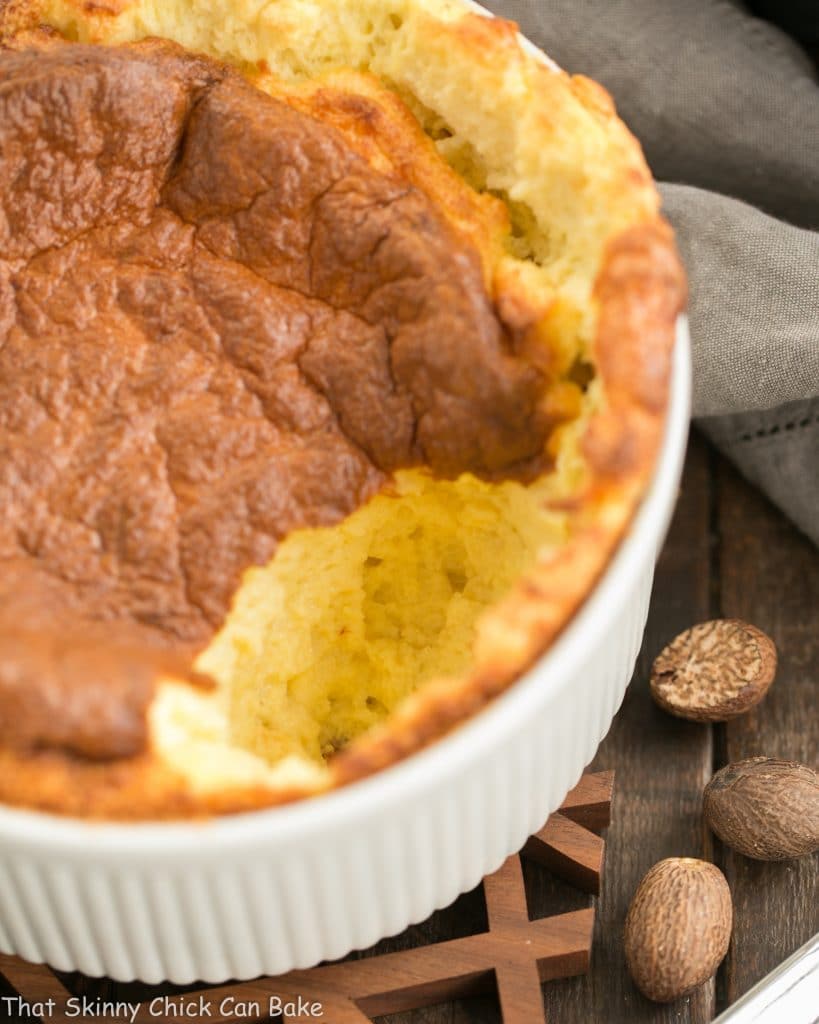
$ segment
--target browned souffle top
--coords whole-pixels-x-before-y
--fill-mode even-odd
[[[245,567],[271,559],[279,540],[294,528],[336,523],[371,496],[397,467],[425,464],[438,474],[510,472],[543,449],[545,428],[536,413],[541,383],[536,372],[516,358],[484,288],[479,256],[421,190],[372,169],[335,128],[264,94],[221,65],[157,41],[114,48],[50,43],[0,55],[0,741],[26,748],[49,746],[92,757],[127,756],[146,745],[146,710],[159,669],[183,672],[221,624]]]

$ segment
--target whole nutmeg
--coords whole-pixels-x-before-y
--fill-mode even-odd
[[[721,722],[745,713],[761,701],[774,679],[777,661],[776,649],[772,640],[756,627],[734,619],[724,619],[701,623],[679,634],[655,659],[650,678],[651,693],[658,705],[675,716],[701,722]]]
[[[796,762],[763,757],[755,757],[728,765],[716,773],[705,788],[703,802],[704,817],[709,826],[725,845],[748,857],[760,860],[781,860],[803,856],[819,850],[819,775],[811,768]]]
[[[730,892],[723,874],[713,864],[693,858],[668,858],[653,866],[639,884],[627,916],[624,936],[626,961],[635,984],[646,997],[657,1002],[670,1002],[696,989],[714,974],[727,952],[732,928],[732,906]]]

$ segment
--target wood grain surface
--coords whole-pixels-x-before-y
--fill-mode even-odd
[[[819,767],[819,557],[811,543],[771,511],[769,504],[727,468],[715,478],[715,491],[720,556],[716,576],[722,613],[755,622],[775,640],[779,656],[777,676],[769,694],[757,710],[716,729],[715,743],[719,765],[759,754],[795,760]],[[735,926],[732,950],[722,976],[724,1002],[731,1002],[819,930],[819,856],[779,864],[755,862],[718,847],[714,856],[729,881],[735,903]],[[736,517],[742,529],[731,528]]]
[[[598,901],[591,971],[583,977],[547,982],[543,988],[547,1020],[560,1024],[705,1024],[819,929],[819,857],[776,864],[756,863],[732,854],[713,840],[701,821],[701,792],[712,772],[729,761],[759,753],[819,764],[819,552],[723,460],[695,437],[691,444],[677,512],[659,564],[644,645],[627,697],[592,767],[617,770],[617,788],[612,825],[606,837],[606,864],[602,894],[598,899],[554,878],[542,863],[523,863],[531,918],[579,911]],[[625,972],[621,936],[628,903],[641,877],[655,861],[670,855],[694,855],[715,861],[726,872],[735,905],[735,926],[731,947],[716,979],[694,995],[668,1006],[654,1006],[638,993]],[[757,625],[775,638],[780,658],[777,679],[759,708],[726,726],[699,725],[672,718],[655,707],[648,693],[648,673],[655,654],[678,632],[696,622],[716,616],[737,616]],[[477,935],[488,927],[483,896],[477,889],[431,919],[376,947],[382,952]],[[389,1016],[389,1024],[499,1024],[498,992]],[[534,972],[504,977],[499,996],[513,1006],[517,990],[528,991],[535,984]],[[559,859],[561,842],[571,835],[572,817],[567,814],[553,826],[549,856]],[[110,985],[103,990],[108,998],[140,998],[141,986]],[[592,836],[586,855],[587,871],[593,872],[597,848]],[[599,819],[578,823],[599,828]],[[583,869],[573,880],[582,886]],[[505,881],[514,888],[519,878]]]
[[[612,828],[608,832],[604,889],[597,917],[592,969],[587,976],[545,986],[547,1019],[562,1024],[629,1024],[633,1022],[706,1024],[819,930],[819,856],[776,864],[755,863],[725,850],[701,824],[701,792],[711,773],[730,761],[758,754],[791,758],[819,767],[819,552],[724,460],[695,436],[690,446],[678,508],[658,568],[643,649],[627,697],[593,765],[616,769],[618,781]],[[692,855],[715,861],[726,873],[734,903],[734,933],[729,953],[714,982],[688,998],[666,1006],[655,1006],[639,994],[624,971],[621,937],[627,906],[640,878],[654,862],[669,855]],[[779,653],[778,677],[760,707],[724,727],[690,723],[667,716],[653,705],[647,689],[651,661],[669,639],[698,620],[735,615],[759,626],[775,640]],[[448,1024],[453,1018],[441,1017],[424,1024]]]

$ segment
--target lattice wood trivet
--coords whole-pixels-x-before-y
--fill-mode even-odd
[[[587,774],[543,828],[528,840],[520,854],[510,857],[498,871],[483,880],[489,931],[407,950],[319,966],[277,977],[202,989],[179,997],[198,1003],[200,995],[209,1002],[210,1014],[200,1019],[215,1023],[236,1021],[238,1005],[247,1010],[242,1019],[268,1020],[271,996],[296,1005],[280,1019],[289,1024],[317,1019],[327,1024],[369,1024],[370,1018],[443,1002],[489,989],[496,984],[504,1024],[535,1024],[545,1022],[541,983],[588,971],[595,911],[591,908],[530,921],[520,857],[536,861],[583,891],[599,894],[605,843],[593,832],[609,825],[614,773]],[[47,1020],[63,1024],[79,1019],[66,1013],[70,992],[49,968],[0,954],[0,973],[28,1004],[54,1000]],[[149,1010],[150,999],[169,990],[165,987],[144,998],[139,1005],[138,1021],[158,1020]],[[303,1005],[321,1003],[321,1016],[298,1016],[299,997]],[[104,998],[114,1002],[109,983]],[[219,1005],[233,997],[223,1013]],[[94,982],[84,984],[86,996]]]

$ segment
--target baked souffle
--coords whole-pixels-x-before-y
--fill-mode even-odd
[[[250,810],[321,793],[394,764],[467,720],[518,679],[543,654],[594,586],[647,489],[663,430],[676,319],[684,302],[684,277],[643,156],[601,86],[555,68],[523,43],[514,26],[449,0],[9,0],[0,2],[0,801],[51,812],[110,819],[176,818]]]

